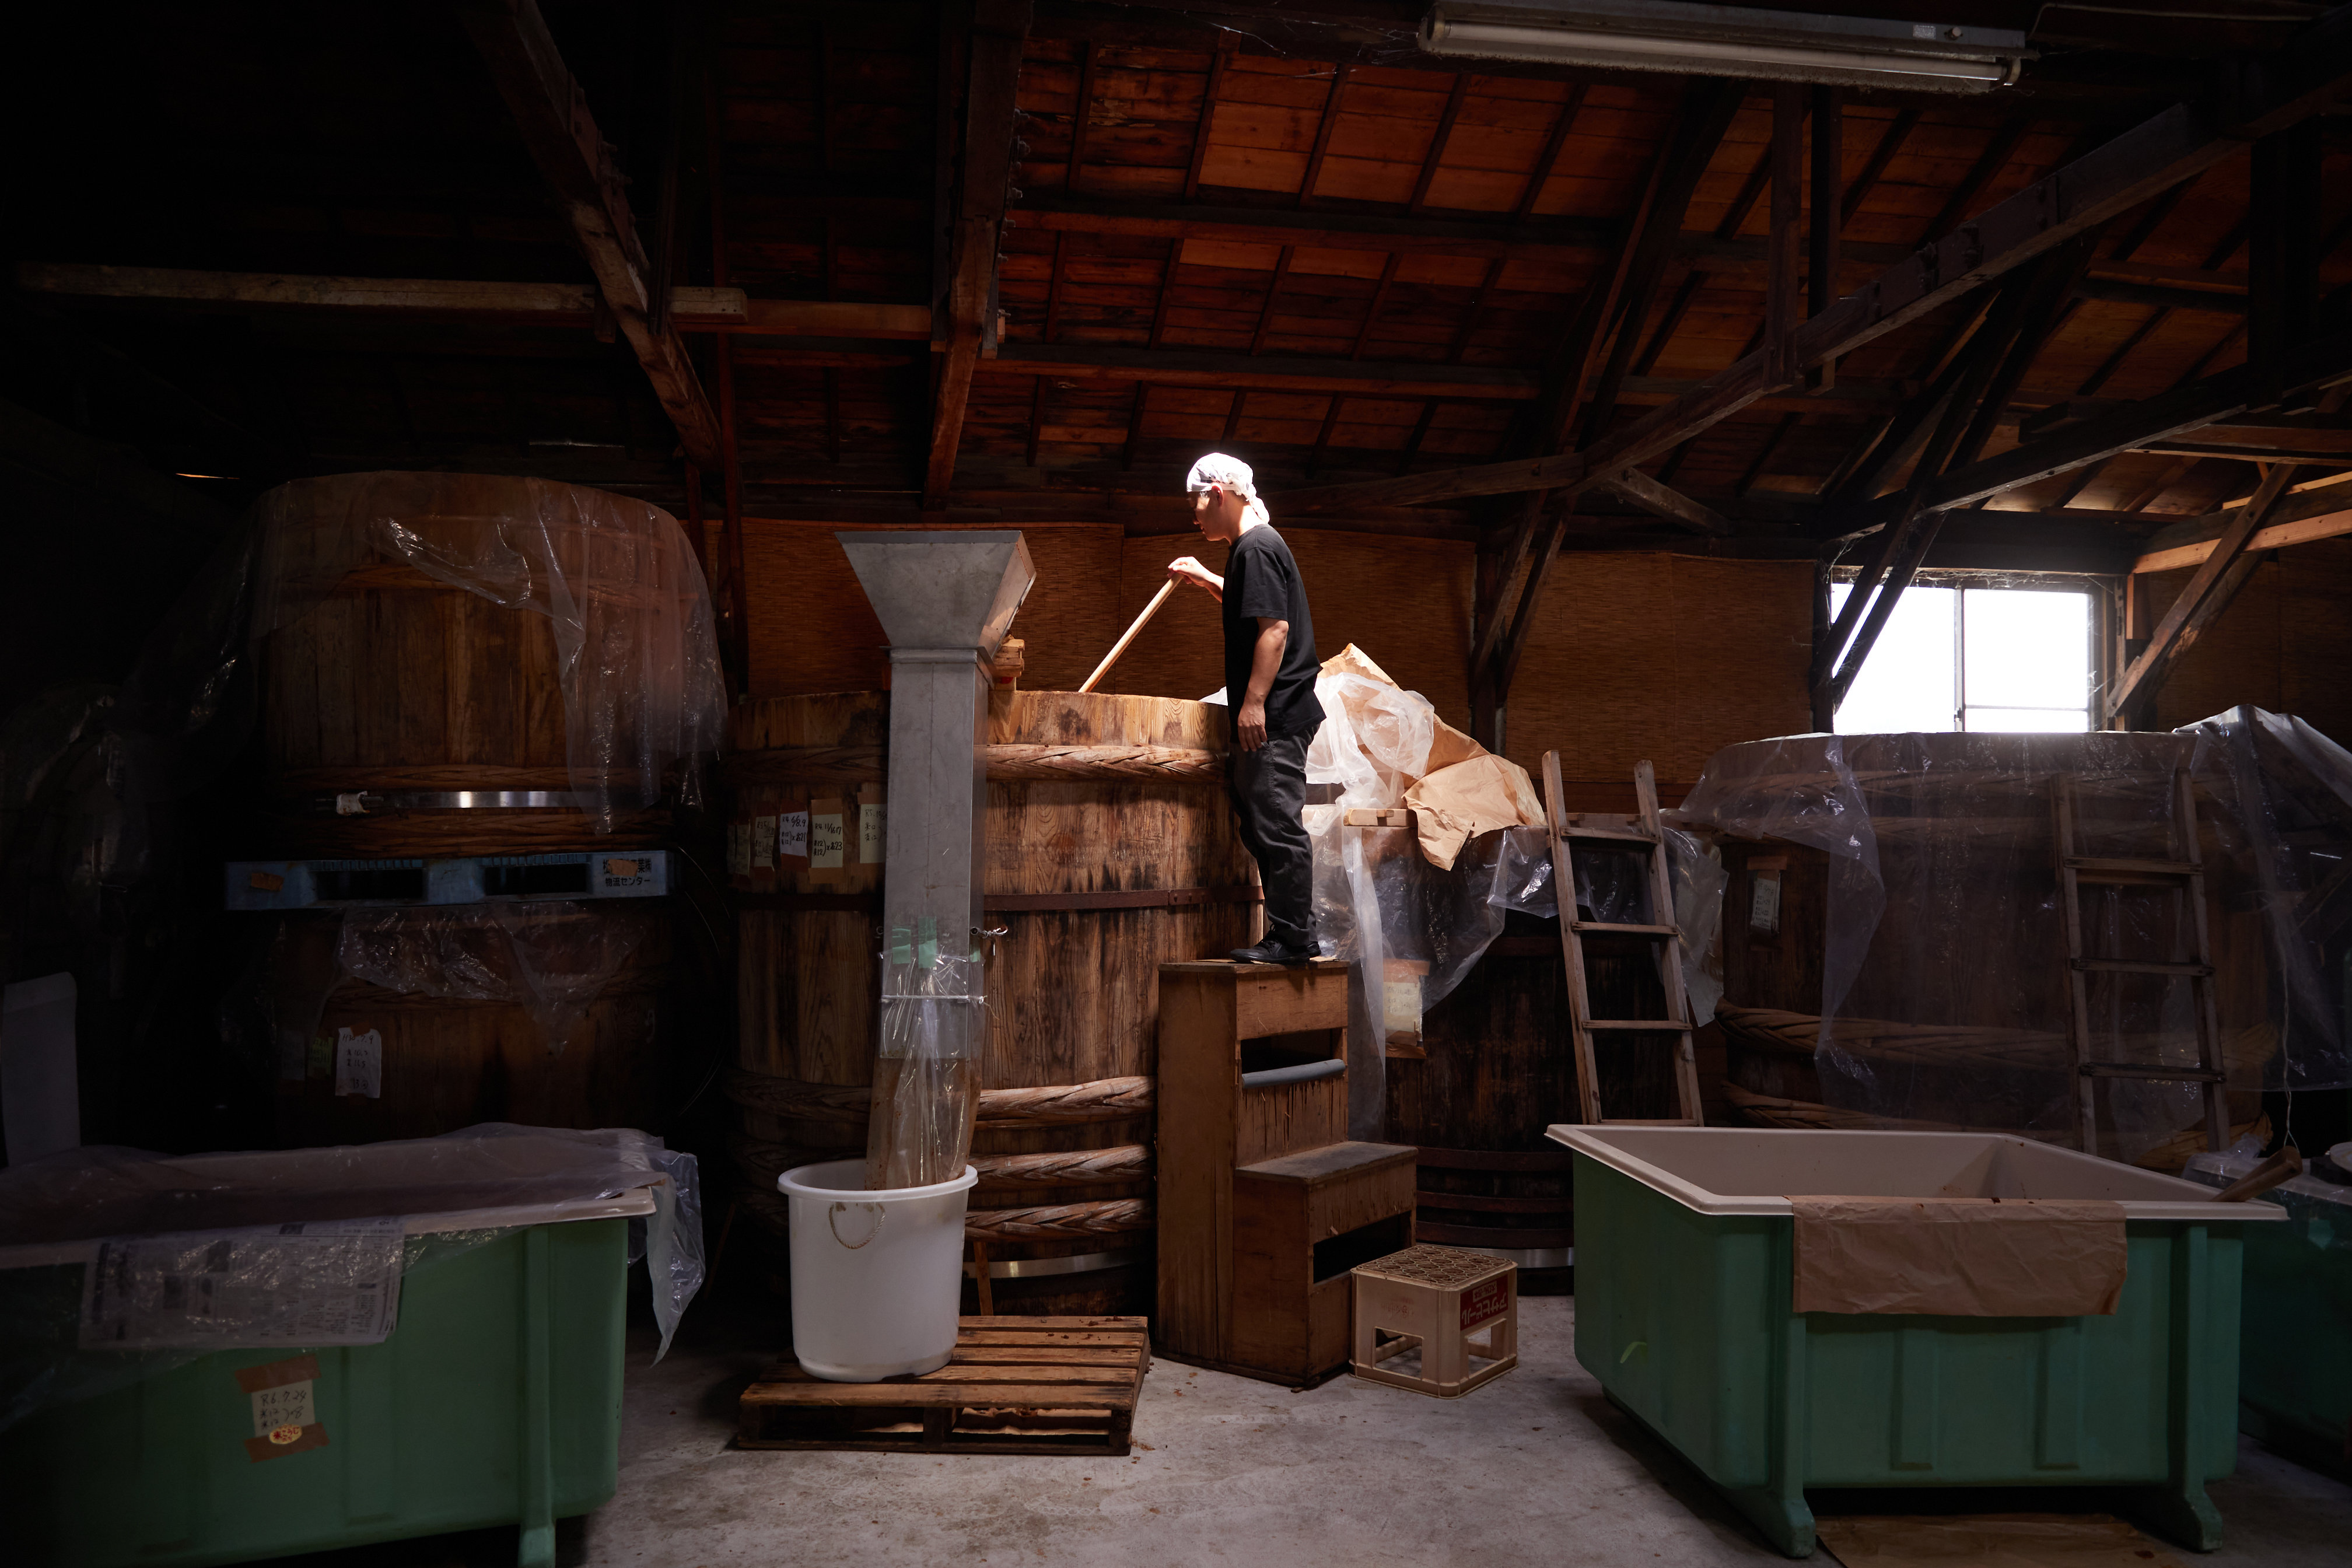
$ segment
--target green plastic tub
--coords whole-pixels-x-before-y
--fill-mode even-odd
[[[2307,1173],[2257,1200],[2284,1209],[2287,1222],[2249,1232],[2246,1237],[2238,1418],[2240,1429],[2275,1450],[2338,1475],[2352,1473],[2352,1189]],[[2190,1177],[2221,1184],[2253,1167],[2254,1159],[2223,1162],[2220,1156],[2200,1156],[2191,1165]]]
[[[2214,1550],[2222,1524],[2203,1487],[2234,1468],[2242,1233],[2283,1215],[2237,1204],[2217,1212],[2207,1188],[2027,1140],[1991,1134],[1553,1126],[1549,1136],[1574,1151],[1579,1237],[1575,1353],[1612,1399],[1698,1468],[1789,1557],[1808,1556],[1816,1542],[1807,1488],[2079,1485],[2142,1488],[2147,1522],[2184,1546]],[[2024,1319],[1792,1312],[1792,1217],[1786,1195],[2115,1199],[2126,1209],[2128,1276],[2114,1315]]]
[[[371,1221],[380,1256],[400,1258],[394,1320],[330,1321],[314,1288],[243,1315],[225,1293],[258,1275],[221,1260],[205,1290],[235,1329],[150,1331],[152,1349],[89,1348],[99,1284],[126,1279],[101,1267],[103,1241],[42,1238],[0,1249],[0,1363],[8,1374],[0,1443],[0,1561],[71,1568],[225,1563],[480,1527],[520,1524],[522,1564],[552,1564],[554,1520],[593,1510],[617,1488],[630,1218],[655,1214],[659,1175],[583,1143],[596,1135],[514,1131],[466,1147],[440,1140],[271,1155],[142,1157],[126,1176],[99,1169],[89,1190],[100,1235],[192,1243],[191,1258],[230,1259],[226,1237],[261,1236],[264,1249],[287,1232],[322,1234],[386,1201],[427,1211]],[[20,1237],[41,1222],[37,1200],[8,1212]],[[164,1211],[204,1215],[194,1225],[124,1223]],[[287,1189],[314,1169],[325,1175],[306,1206]],[[198,1287],[174,1283],[167,1300],[173,1310]],[[283,1225],[272,1215],[289,1203],[306,1223]]]

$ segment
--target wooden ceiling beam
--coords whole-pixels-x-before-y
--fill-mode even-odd
[[[2246,142],[2305,120],[2352,87],[2352,6],[2315,23],[2298,47],[2242,69],[2226,102],[2178,104],[1999,204],[1804,324],[1793,334],[1798,369],[1841,356],[1966,294],[2244,149]],[[1292,512],[1364,504],[1394,505],[1590,485],[1604,472],[1644,463],[1788,383],[1773,378],[1762,354],[1753,352],[1688,395],[1612,433],[1591,449],[1291,493],[1278,499]]]
[[[2147,645],[2104,694],[2103,708],[2111,721],[2145,693],[2154,693],[2175,663],[2234,597],[2260,557],[2248,554],[2247,547],[2287,488],[2293,469],[2276,467],[2267,475],[2252,498],[2236,512],[2187,586],[2178,595],[2150,635]]]
[[[981,354],[995,295],[996,268],[1013,163],[1017,117],[1016,91],[1031,12],[1030,0],[975,0],[969,47],[970,74],[961,138],[960,190],[953,225],[946,301],[947,329],[932,412],[923,489],[926,508],[945,508],[961,439],[969,392]]]
[[[26,262],[16,267],[17,285],[24,292],[159,306],[227,307],[250,310],[342,312],[572,327],[593,326],[598,303],[596,285],[427,279],[385,279]],[[748,333],[775,337],[927,341],[931,335],[930,310],[919,304],[756,299],[733,287],[679,287],[670,289],[669,322],[681,331]]]
[[[1453,398],[1509,402],[1533,401],[1542,385],[1532,371],[1430,363],[1396,363],[1279,357],[1116,345],[1008,342],[979,367],[983,373],[1033,374],[1160,384],[1318,393],[1339,391],[1349,395]]]
[[[703,468],[721,462],[720,426],[674,322],[656,330],[648,281],[651,268],[630,209],[615,153],[598,130],[579,83],[566,67],[534,0],[460,0],[459,15],[510,112],[535,164],[554,192],[604,299],[675,426],[687,457]]]
[[[1602,488],[1655,515],[1679,523],[1698,532],[1721,536],[1734,532],[1733,524],[1713,510],[1636,469],[1628,469],[1602,482]]]

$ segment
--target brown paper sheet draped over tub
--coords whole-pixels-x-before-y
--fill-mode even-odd
[[[2116,1202],[2087,1200],[1913,1199],[1851,1196],[1790,1196],[1794,1214],[1793,1311],[1853,1314],[1876,1313],[2000,1317],[2113,1315],[2127,1273],[2124,1209]]]

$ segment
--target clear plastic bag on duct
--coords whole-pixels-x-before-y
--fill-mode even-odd
[[[0,1429],[44,1407],[127,1385],[216,1351],[259,1346],[378,1343],[396,1331],[401,1285],[526,1225],[630,1216],[651,1270],[652,1302],[664,1354],[703,1277],[699,1182],[695,1159],[634,1130],[570,1131],[488,1123],[436,1138],[333,1148],[174,1156],[100,1146],[68,1151],[0,1171]],[[651,1215],[631,1215],[643,1193],[653,1201]]]
[[[423,908],[352,909],[345,911],[338,950],[341,969],[356,978],[402,994],[518,1004],[531,1016],[551,1054],[561,1054],[579,1023],[606,986],[627,964],[646,935],[645,925],[577,901],[553,900]]]
[[[988,1022],[982,962],[977,955],[943,951],[935,920],[926,916],[913,927],[893,927],[891,945],[883,955],[880,1035],[868,1127],[866,1189],[878,1190],[929,1185],[954,1179],[965,1170],[975,1120]]]
[[[2339,998],[2321,951],[2304,965],[2313,999],[2275,1019],[2271,992],[2280,956],[2263,922],[2303,897],[2265,900],[2260,843],[2286,843],[2264,824],[2279,766],[2252,737],[2293,731],[2249,718],[2233,733],[1934,734],[1794,737],[1727,748],[1712,758],[1682,813],[1729,835],[1812,847],[1828,858],[1821,929],[1790,935],[1821,946],[1819,1000],[1789,994],[1771,1011],[1728,1009],[1736,1087],[1744,1053],[1781,1051],[1804,1022],[1813,1048],[1801,1088],[1769,1090],[1886,1124],[1999,1129],[2066,1143],[2078,1140],[2066,915],[2059,892],[2059,821],[2065,817],[2077,858],[2173,861],[2183,852],[2177,772],[2191,767],[2204,857],[2221,1048],[2240,1126],[2259,1116],[2255,1091],[2290,1079],[2308,1086],[2346,1082]],[[2193,1068],[2198,1053],[2194,987],[2179,974],[2095,971],[2083,975],[2091,1059]],[[2084,879],[2076,910],[2084,957],[2180,965],[2195,956],[2197,915],[2178,881]],[[2203,1099],[2196,1083],[2127,1080],[2099,1085],[2102,1152],[2171,1167],[2202,1139]],[[2326,843],[2298,825],[2312,855],[2287,876],[2297,881],[2352,846],[2352,811],[2346,811]],[[2344,797],[2325,785],[2295,795],[2309,806]],[[2305,743],[2321,776],[2332,760]]]
[[[352,573],[371,564],[402,564],[499,605],[545,615],[552,621],[563,697],[572,787],[588,797],[598,830],[609,830],[616,816],[654,805],[673,786],[692,805],[698,785],[692,759],[719,751],[726,711],[710,601],[700,566],[673,517],[649,504],[602,491],[534,479],[470,475],[381,472],[299,480],[272,490],[256,501],[248,643],[310,613]],[[228,660],[209,685],[226,686],[237,656]]]

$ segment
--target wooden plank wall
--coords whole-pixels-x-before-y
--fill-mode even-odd
[[[1556,568],[1513,691],[1507,753],[1534,772],[1545,749],[1560,749],[1576,809],[1631,810],[1633,764],[1651,759],[1668,802],[1679,799],[1715,749],[1738,742],[1808,728],[1809,563],[1723,561],[1647,552],[1570,554]],[[1466,729],[1474,560],[1469,543],[1301,529],[1286,535],[1309,588],[1319,652],[1327,658],[1352,641],[1402,684],[1428,697],[1446,721]],[[828,524],[752,520],[746,539],[752,605],[752,687],[758,696],[879,688],[888,682],[885,640]],[[1167,563],[1192,552],[1220,567],[1223,552],[1185,533],[1129,537],[1115,524],[1022,524],[1039,579],[1013,631],[1025,642],[1025,688],[1074,689],[1164,581]],[[1104,682],[1105,690],[1198,699],[1223,685],[1219,609],[1204,594],[1173,595]]]
[[[2337,741],[2352,741],[2352,682],[2345,679],[2345,650],[2352,646],[2352,540],[2327,540],[2277,552],[2259,567],[2236,599],[2177,664],[2157,697],[2157,728],[2168,729],[2195,722],[2241,702],[2296,715]],[[2184,570],[2153,575],[2148,587],[2151,614],[2159,617],[2193,574]]]

